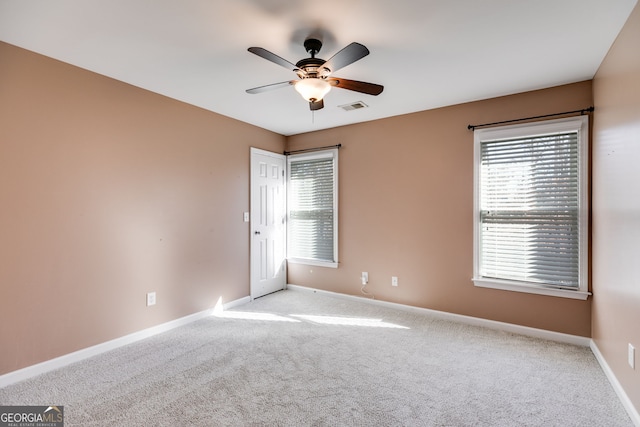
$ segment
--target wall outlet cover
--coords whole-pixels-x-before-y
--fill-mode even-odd
[[[156,304],[156,293],[154,292],[148,292],[146,296],[147,306],[152,306]]]
[[[368,283],[369,279],[368,272],[362,272],[361,279],[362,284],[364,285]]]

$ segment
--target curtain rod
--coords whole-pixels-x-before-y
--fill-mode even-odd
[[[312,148],[297,150],[289,151],[285,151],[282,153],[286,156],[291,154],[295,154],[299,153],[316,151],[333,148],[337,148],[337,149],[341,148],[342,144],[336,144],[338,145],[319,147]]]
[[[536,119],[565,115],[579,113],[583,115],[594,111],[594,106],[589,107],[584,109],[551,114],[530,117],[490,123],[481,124],[477,125],[473,125],[469,124],[467,128],[470,130],[475,130],[475,128],[503,124]]]

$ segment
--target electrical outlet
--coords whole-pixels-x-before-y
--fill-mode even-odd
[[[398,277],[396,276],[392,276],[391,284],[392,286],[397,287],[398,285]]]
[[[156,304],[156,292],[148,292],[146,296],[147,306],[152,306]]]
[[[630,342],[628,345],[628,362],[631,368],[634,369],[635,369],[635,348]]]
[[[366,285],[368,283],[369,279],[368,272],[362,272],[361,277],[361,281],[362,285]]]

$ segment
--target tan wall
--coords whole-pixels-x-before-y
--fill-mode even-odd
[[[592,105],[591,82],[584,82],[566,86],[444,108],[289,137],[288,150],[341,143],[343,147],[339,153],[339,269],[289,264],[289,283],[360,296],[360,273],[368,270],[370,281],[367,288],[377,299],[589,337],[591,302],[473,287],[471,280],[473,268],[473,133],[467,129],[468,125],[581,109]],[[391,287],[391,276],[399,276],[399,287]]]
[[[640,411],[640,61],[639,47],[640,37],[640,6],[637,5],[597,73],[593,82],[595,107],[593,162],[593,327],[593,339],[638,411]],[[629,342],[636,347],[636,367],[634,371],[627,363],[627,351]]]
[[[227,302],[249,295],[249,230],[242,213],[249,210],[249,146],[255,146],[274,151],[283,151],[286,138],[5,44],[0,42],[0,374],[14,370],[212,307],[220,296]],[[145,307],[145,293],[157,291],[157,306]]]

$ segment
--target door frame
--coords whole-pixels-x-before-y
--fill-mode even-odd
[[[254,204],[254,200],[255,192],[259,190],[256,185],[256,181],[254,178],[254,164],[255,160],[254,155],[261,155],[275,158],[282,161],[282,168],[283,177],[282,181],[283,219],[283,224],[279,238],[282,240],[283,254],[282,289],[285,289],[287,284],[286,247],[287,240],[286,237],[286,204],[287,190],[286,186],[287,168],[287,164],[286,155],[253,147],[250,147],[250,220],[249,224],[250,251],[249,257],[250,265],[250,296],[251,300],[264,295],[257,295],[258,291],[258,283],[256,283],[256,262],[261,261],[255,258],[257,241],[255,232],[259,223],[258,210]]]

